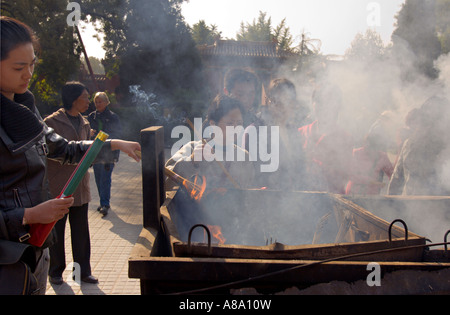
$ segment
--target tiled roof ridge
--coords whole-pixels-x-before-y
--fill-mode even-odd
[[[212,45],[201,45],[197,47],[202,55],[231,56],[258,57],[278,58],[285,57],[290,55],[290,53],[282,50],[278,49],[276,42],[270,41],[247,41],[225,40],[218,40]]]

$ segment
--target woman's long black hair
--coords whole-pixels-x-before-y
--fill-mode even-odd
[[[9,56],[9,53],[13,50],[18,46],[23,44],[32,43],[35,49],[38,50],[39,46],[38,40],[30,27],[23,23],[11,17],[1,16],[0,19],[1,40],[0,51],[0,61],[6,60]]]

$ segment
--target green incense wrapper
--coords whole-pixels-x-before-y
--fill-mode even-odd
[[[60,194],[57,198],[63,198],[72,196],[84,176],[96,158],[104,143],[109,136],[109,135],[101,131],[100,131],[94,141],[86,152],[69,179]],[[31,224],[29,232],[30,237],[28,241],[31,244],[38,247],[42,246],[50,233],[56,222],[48,224]]]
[[[78,165],[63,189],[59,197],[60,198],[71,196],[75,191],[81,181],[89,168],[91,166],[109,135],[101,131],[100,131],[92,144]]]

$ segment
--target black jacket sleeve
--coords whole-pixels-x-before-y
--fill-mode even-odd
[[[78,141],[68,141],[56,133],[55,133],[53,129],[45,125],[45,135],[46,141],[48,148],[48,153],[47,158],[58,161],[62,164],[77,164],[82,158],[85,153],[93,142],[92,140]],[[107,140],[103,146],[96,160],[97,161],[102,160],[107,153],[111,152],[111,141]]]

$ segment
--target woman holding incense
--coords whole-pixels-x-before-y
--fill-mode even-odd
[[[26,25],[14,19],[2,16],[0,20],[1,24],[0,81],[0,160],[1,195],[0,202],[0,245],[2,252],[0,259],[0,293],[5,294],[23,293],[28,294],[45,294],[49,261],[48,248],[54,240],[51,234],[41,247],[31,246],[27,242],[30,237],[29,230],[31,224],[48,224],[61,219],[67,214],[74,201],[73,197],[62,199],[50,199],[47,177],[47,158],[59,161],[62,164],[75,164],[79,162],[93,141],[67,141],[44,123],[34,102],[33,94],[27,90],[31,80],[36,60],[35,50],[37,46],[37,40],[31,29]],[[119,140],[112,140],[106,142],[102,150],[120,149],[139,162],[134,150],[141,150],[138,143]],[[13,287],[23,285],[25,279],[31,285],[24,291],[13,291]],[[16,266],[25,266],[29,272],[19,272]]]
[[[185,145],[167,161],[166,167],[181,176],[191,181],[195,181],[196,175],[200,178],[205,177],[207,191],[212,189],[223,188],[248,188],[253,186],[254,172],[255,174],[253,163],[249,161],[248,153],[244,150],[235,144],[237,140],[237,133],[232,137],[227,135],[227,127],[232,129],[237,127],[243,129],[242,105],[238,100],[224,95],[220,95],[215,98],[210,107],[207,114],[207,119],[210,125],[203,131],[207,136],[208,140],[201,140],[189,142]]]

